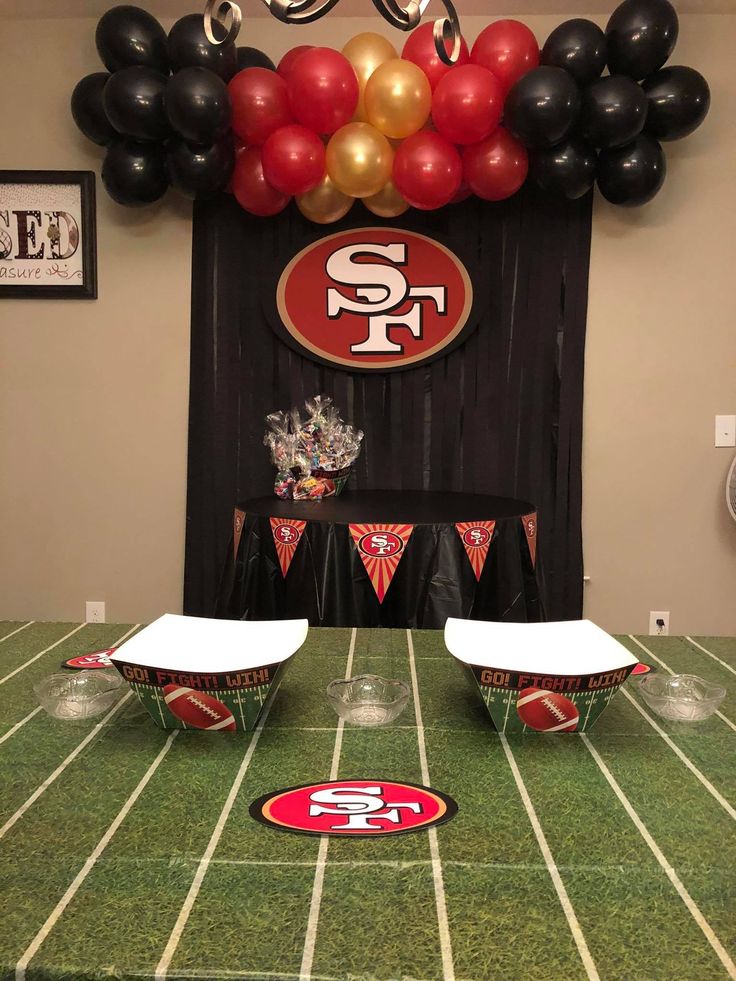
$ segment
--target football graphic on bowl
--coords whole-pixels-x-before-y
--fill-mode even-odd
[[[228,707],[209,694],[186,687],[170,684],[163,688],[164,697],[168,708],[174,715],[188,726],[199,729],[213,731],[236,731],[237,727],[234,717]]]
[[[579,720],[579,713],[574,703],[562,694],[534,687],[526,687],[519,692],[516,706],[519,717],[529,728],[542,732],[575,731]]]

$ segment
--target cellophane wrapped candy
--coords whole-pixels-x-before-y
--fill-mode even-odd
[[[267,429],[263,443],[270,448],[272,461],[278,470],[273,490],[282,499],[315,500],[339,494],[347,480],[353,463],[360,453],[363,432],[344,422],[328,396],[319,395],[305,401],[304,418],[296,407],[289,412],[277,411],[266,417]]]

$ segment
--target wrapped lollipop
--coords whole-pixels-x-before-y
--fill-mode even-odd
[[[299,452],[299,447],[296,434],[290,433],[284,426],[284,420],[275,418],[286,414],[280,413],[274,413],[266,419],[271,427],[271,431],[266,433],[263,443],[270,448],[272,462],[277,467],[277,472],[274,482],[274,491],[277,497],[284,499],[291,499],[297,478],[295,474]]]

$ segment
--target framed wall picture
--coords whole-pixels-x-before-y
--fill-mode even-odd
[[[97,295],[95,178],[93,171],[10,171],[0,171],[0,298],[96,299]]]

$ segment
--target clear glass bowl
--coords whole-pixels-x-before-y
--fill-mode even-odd
[[[327,686],[327,696],[338,716],[346,721],[363,726],[374,726],[386,724],[395,720],[405,708],[411,695],[411,689],[402,681],[385,679],[379,676],[367,674],[352,678],[334,680]]]
[[[69,671],[52,674],[32,687],[40,703],[47,713],[57,719],[68,721],[83,721],[100,715],[111,707],[120,696],[120,690],[124,683],[122,678],[116,670],[97,669],[93,670]]]
[[[725,696],[726,689],[711,683],[697,676],[687,674],[668,676],[661,673],[651,673],[642,677],[639,683],[639,689],[643,698],[652,710],[664,718],[675,721],[701,721],[711,716],[718,708]]]

